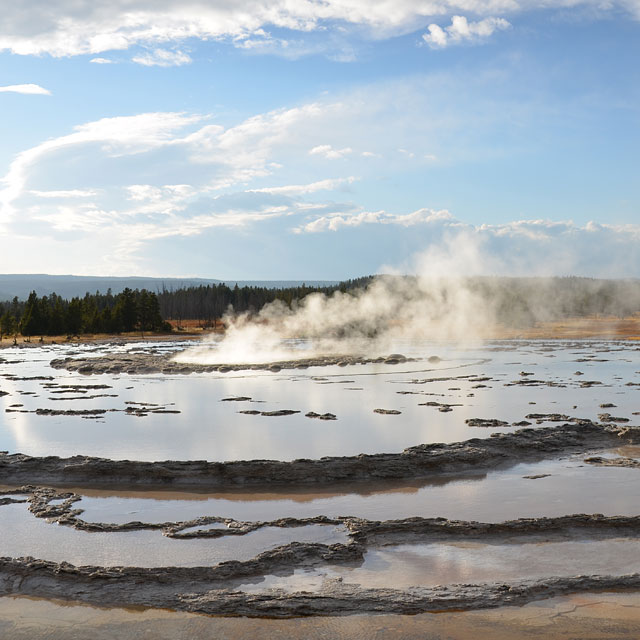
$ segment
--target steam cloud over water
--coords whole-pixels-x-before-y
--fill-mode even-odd
[[[224,320],[228,328],[223,339],[216,343],[204,341],[201,345],[188,350],[179,356],[180,361],[215,363],[261,363],[332,354],[372,354],[388,352],[397,341],[409,339],[455,340],[480,335],[476,329],[492,321],[479,297],[458,281],[430,281],[424,278],[408,279],[381,276],[375,279],[366,289],[348,293],[336,292],[330,296],[317,293],[311,294],[290,308],[279,300],[268,304],[252,319],[246,314],[236,317],[229,316]],[[304,338],[308,340],[308,348],[303,350],[286,347],[286,339]]]
[[[257,364],[327,355],[352,355],[375,356],[386,354],[398,349],[398,343],[409,341],[440,341],[473,342],[487,336],[499,324],[512,327],[531,326],[537,322],[578,315],[599,314],[631,315],[640,311],[640,281],[597,280],[581,278],[508,278],[487,275],[506,272],[480,244],[461,234],[446,243],[430,248],[415,260],[412,270],[420,275],[408,276],[389,275],[375,277],[366,289],[335,293],[329,296],[315,292],[289,307],[277,299],[252,316],[229,313],[224,319],[227,330],[223,338],[208,339],[176,356],[178,361],[205,364]],[[292,341],[304,338],[304,348]]]

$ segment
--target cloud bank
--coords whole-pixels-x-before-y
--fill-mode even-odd
[[[192,0],[188,3],[171,0],[112,0],[108,2],[78,2],[74,0],[57,0],[54,8],[43,0],[23,0],[17,3],[5,3],[0,34],[0,49],[23,55],[70,56],[128,49],[137,45],[151,47],[193,39],[203,40],[224,39],[241,47],[283,52],[296,47],[303,53],[310,50],[308,45],[299,46],[287,39],[271,37],[269,30],[276,29],[295,34],[294,40],[317,31],[338,34],[356,30],[371,38],[383,38],[412,32],[433,25],[428,35],[437,46],[456,40],[487,35],[502,24],[497,17],[537,10],[589,11],[591,15],[621,13],[640,18],[640,5],[637,0],[612,0],[604,4],[598,0],[562,0],[552,3],[541,0],[474,0],[462,3],[457,0],[426,2],[422,0],[385,1],[372,3],[362,0],[299,0],[295,2],[284,0],[254,0],[250,3],[236,3],[225,0]],[[461,10],[482,20],[454,23],[444,31],[432,21],[447,16],[459,16]],[[338,55],[346,60],[350,59],[348,46]],[[335,51],[335,41],[330,46]]]

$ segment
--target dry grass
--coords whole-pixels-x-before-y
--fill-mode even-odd
[[[496,329],[495,334],[487,337],[500,338],[549,339],[586,339],[590,338],[611,339],[625,339],[640,340],[640,314],[626,318],[606,317],[589,317],[571,318],[553,322],[541,323],[529,328],[517,329],[502,327]]]
[[[203,332],[186,332],[158,333],[153,333],[145,332],[143,336],[140,332],[135,332],[116,334],[85,334],[78,336],[33,336],[29,338],[17,335],[16,345],[25,345],[36,346],[44,344],[69,344],[111,342],[115,341],[126,342],[133,342],[142,340],[159,341],[163,340],[190,339],[201,336]],[[13,336],[4,336],[0,343],[0,347],[9,347],[14,345],[14,340]]]
[[[640,314],[625,318],[601,317],[573,318],[538,324],[532,327],[522,328],[513,328],[501,326],[490,328],[482,332],[482,337],[488,339],[620,339],[640,340]],[[215,333],[224,333],[224,323],[217,321],[215,328],[209,327],[205,328],[205,320],[169,320],[174,330],[169,333],[144,333],[136,332],[117,334],[89,334],[78,336],[50,336],[26,338],[22,336],[17,336],[17,345],[28,344],[35,346],[42,344],[63,344],[120,341],[131,342],[143,339],[148,341],[192,339]],[[0,343],[0,348],[14,345],[13,336],[4,336]]]

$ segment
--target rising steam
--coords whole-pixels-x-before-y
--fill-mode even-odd
[[[377,356],[397,350],[399,343],[409,341],[476,341],[494,334],[497,325],[512,327],[531,326],[537,322],[593,314],[631,315],[640,311],[640,282],[584,279],[580,278],[509,278],[490,275],[508,271],[483,246],[479,237],[460,232],[414,258],[404,271],[412,270],[416,275],[389,275],[376,277],[365,289],[345,292],[338,291],[329,296],[314,292],[290,307],[280,301],[271,302],[255,315],[228,313],[224,320],[227,330],[222,340],[209,340],[180,354],[177,359],[181,361],[214,364],[264,363],[334,354]],[[538,260],[544,270],[549,261]],[[303,347],[292,341],[303,339]],[[507,268],[514,273],[514,263]]]
[[[226,316],[227,331],[215,350],[206,341],[198,347],[190,349],[179,356],[180,361],[216,363],[261,363],[330,354],[367,354],[389,352],[399,340],[414,339],[450,340],[478,335],[477,328],[489,322],[486,311],[478,298],[458,282],[453,280],[430,282],[424,279],[407,280],[393,277],[379,277],[371,283],[367,289],[348,293],[336,292],[329,297],[318,293],[310,294],[290,309],[281,300],[268,304],[256,315]],[[287,340],[302,338],[308,341],[307,348],[303,350],[287,347]]]
[[[227,330],[222,340],[205,340],[200,346],[189,349],[178,356],[179,361],[207,363],[262,363],[333,354],[378,354],[391,352],[400,340],[467,340],[482,337],[484,329],[495,321],[493,311],[482,298],[481,291],[474,291],[460,272],[477,272],[482,265],[492,262],[483,257],[478,245],[460,234],[443,248],[433,248],[420,256],[417,265],[422,274],[410,277],[394,275],[377,276],[366,289],[347,292],[338,291],[329,296],[317,293],[311,294],[290,307],[278,300],[265,306],[258,314],[227,315],[224,320]],[[305,339],[305,349],[294,348],[288,340]]]

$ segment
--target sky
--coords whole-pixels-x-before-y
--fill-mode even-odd
[[[2,6],[0,28],[0,272],[239,279],[344,279],[382,272],[407,273],[443,270],[479,274],[640,277],[640,0],[249,0],[23,0]]]

